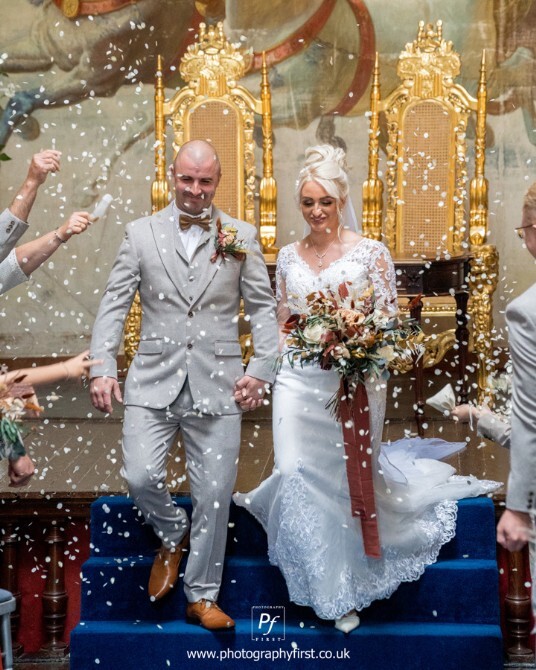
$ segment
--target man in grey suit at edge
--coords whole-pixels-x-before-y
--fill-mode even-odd
[[[533,536],[536,487],[536,283],[509,304],[506,311],[510,352],[512,361],[512,409],[510,447],[510,471],[505,509],[497,526],[497,541],[509,551],[519,551]],[[532,256],[536,258],[536,182],[527,191],[524,200],[521,226],[516,229]],[[533,584],[533,610],[536,611],[536,589]],[[533,577],[536,576],[536,567],[533,563],[531,567]]]
[[[123,402],[117,379],[116,356],[122,336],[123,324],[137,289],[141,295],[142,327],[140,344],[125,381],[122,472],[134,501],[163,542],[154,563],[149,582],[149,596],[157,601],[169,592],[176,582],[181,559],[189,541],[190,552],[184,575],[188,619],[211,629],[234,627],[234,621],[216,605],[224,559],[230,500],[236,476],[240,442],[241,412],[257,408],[262,401],[266,388],[274,379],[279,346],[273,293],[254,227],[222,213],[212,203],[222,173],[215,149],[208,142],[192,140],[181,147],[171,169],[175,190],[175,201],[161,211],[128,224],[96,318],[91,345],[92,357],[104,359],[103,365],[93,366],[90,388],[93,405],[101,411],[112,412],[112,399]],[[166,485],[166,456],[180,429],[185,450],[193,507],[191,527],[184,509],[174,506]],[[244,375],[237,329],[241,297],[249,316],[255,351]],[[223,248],[216,245],[218,221],[228,236]]]

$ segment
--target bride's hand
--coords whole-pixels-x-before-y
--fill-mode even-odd
[[[268,385],[265,381],[246,375],[236,382],[234,390],[234,399],[244,411],[254,410],[261,405]]]

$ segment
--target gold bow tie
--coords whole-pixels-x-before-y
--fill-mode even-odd
[[[181,213],[179,217],[179,223],[181,230],[188,230],[192,225],[196,225],[202,228],[203,230],[208,231],[210,227],[211,218],[209,214],[206,214],[196,217]]]

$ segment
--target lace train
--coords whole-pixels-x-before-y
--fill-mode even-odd
[[[418,580],[426,567],[436,561],[441,547],[456,535],[457,499],[492,492],[499,483],[454,474],[452,466],[428,457],[435,452],[441,456],[464,447],[463,443],[453,445],[437,440],[402,440],[379,447],[378,435],[382,420],[385,390],[372,386],[368,388],[375,462],[380,464],[375,482],[382,559],[367,558],[364,553],[359,521],[351,516],[341,430],[324,409],[325,403],[337,381],[330,373],[312,367],[302,370],[283,366],[274,394],[274,431],[276,467],[270,477],[251,493],[234,495],[235,502],[249,510],[267,531],[270,563],[279,567],[285,578],[291,600],[298,604],[313,607],[319,618],[335,620],[353,609],[359,611],[367,607],[375,600],[387,598],[404,582]]]

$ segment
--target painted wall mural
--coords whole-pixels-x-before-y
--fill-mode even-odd
[[[306,146],[320,141],[336,143],[347,149],[354,189],[352,195],[357,212],[361,206],[361,185],[366,176],[369,87],[375,51],[379,51],[383,95],[397,86],[396,64],[401,49],[416,36],[418,22],[443,20],[443,32],[462,56],[461,84],[475,93],[482,50],[486,51],[489,79],[487,176],[490,182],[490,236],[499,249],[504,273],[496,306],[496,322],[501,325],[505,302],[536,279],[533,261],[519,253],[519,242],[510,231],[517,222],[524,190],[536,178],[533,163],[536,140],[536,111],[534,107],[536,0],[409,0],[399,5],[383,0],[204,0],[14,0],[0,5],[1,26],[0,69],[9,76],[0,78],[0,143],[13,160],[0,166],[0,190],[3,206],[8,204],[13,190],[23,178],[30,155],[51,145],[63,151],[63,171],[48,181],[35,206],[31,235],[50,229],[56,220],[77,209],[90,207],[101,192],[114,194],[114,207],[85,240],[73,240],[62,257],[36,272],[33,283],[4,296],[0,322],[0,345],[21,356],[80,350],[89,334],[101,292],[121,238],[123,224],[149,210],[152,173],[153,112],[152,87],[157,53],[163,56],[167,93],[182,84],[175,65],[188,44],[194,41],[199,22],[223,20],[228,38],[255,50],[254,66],[243,83],[258,94],[260,55],[265,50],[270,68],[275,136],[275,168],[279,189],[278,207],[279,247],[301,236],[302,227],[292,194],[295,176]],[[36,337],[30,317],[46,338]]]

